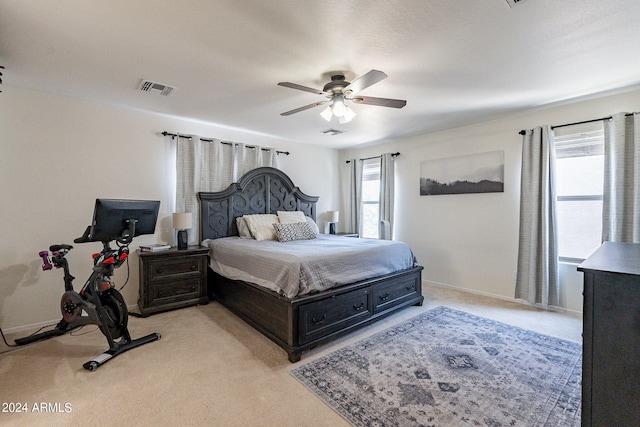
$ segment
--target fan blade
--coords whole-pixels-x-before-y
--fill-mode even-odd
[[[347,86],[343,89],[343,93],[347,95],[352,95],[358,93],[372,85],[386,78],[387,76],[384,72],[376,70],[370,70],[370,71],[352,82]]]
[[[324,92],[320,90],[300,85],[294,83],[286,82],[279,82],[278,85],[281,86],[290,88],[309,92],[321,95],[325,93]]]
[[[380,106],[396,108],[403,108],[406,104],[406,100],[393,99],[373,97],[362,96],[358,96],[351,99],[352,102],[359,104],[375,105]]]
[[[292,110],[279,114],[282,116],[287,116],[306,110],[326,103],[330,101],[327,100],[325,101],[321,101],[317,102]]]

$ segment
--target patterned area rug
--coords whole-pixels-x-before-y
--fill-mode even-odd
[[[437,307],[405,322],[292,370],[291,374],[354,426],[554,426],[579,426],[581,401],[581,345],[444,307]]]

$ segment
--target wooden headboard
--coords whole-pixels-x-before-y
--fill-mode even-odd
[[[200,234],[202,240],[238,235],[235,217],[251,214],[276,214],[278,210],[283,211],[293,211],[300,210],[307,216],[316,219],[316,203],[319,197],[307,195],[294,185],[290,178],[284,172],[271,167],[261,167],[248,172],[237,182],[232,184],[225,190],[218,192],[201,192],[197,194],[199,202]]]

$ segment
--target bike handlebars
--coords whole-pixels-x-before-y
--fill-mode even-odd
[[[119,267],[129,257],[129,250],[128,245],[121,246],[116,250],[106,247],[99,253],[93,254],[94,264],[94,269],[101,268],[110,268],[113,274],[113,268]],[[43,263],[42,268],[45,271],[50,270],[54,267],[59,268],[67,265],[66,259],[64,259],[65,255],[74,247],[67,244],[58,244],[56,245],[51,245],[49,249],[53,258],[49,259],[49,251],[40,251],[38,255],[42,258]]]

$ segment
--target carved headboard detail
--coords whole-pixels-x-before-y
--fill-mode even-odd
[[[281,170],[270,167],[261,167],[248,172],[235,183],[231,184],[227,189],[219,192],[201,192],[197,194],[200,207],[199,212],[201,241],[205,239],[214,239],[238,234],[235,218],[250,214],[276,214],[278,210],[283,211],[303,211],[306,216],[316,219],[316,203],[319,197],[307,195],[294,185],[290,178]]]

